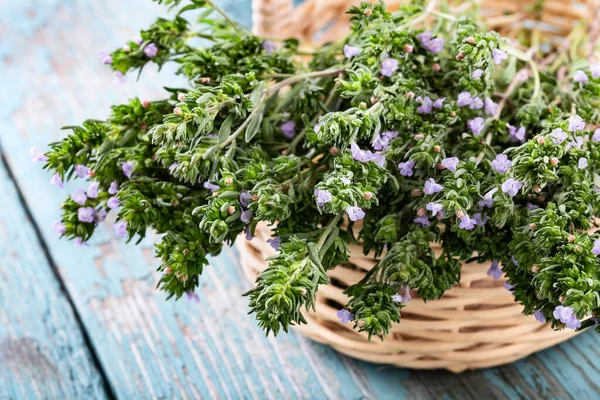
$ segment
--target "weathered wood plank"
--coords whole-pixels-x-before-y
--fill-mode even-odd
[[[57,206],[66,192],[47,186],[49,177],[28,161],[27,150],[32,145],[41,146],[63,134],[57,128],[90,117],[103,118],[111,104],[133,96],[156,98],[162,93],[156,84],[158,73],[149,69],[139,83],[129,81],[123,86],[113,84],[109,70],[95,61],[98,51],[111,48],[136,35],[136,30],[148,24],[158,13],[159,8],[146,0],[116,0],[65,2],[57,0],[22,0],[0,14],[0,26],[16,39],[0,45],[1,65],[0,88],[12,97],[0,109],[0,135],[11,166],[73,297],[115,393],[121,398],[381,398],[521,398],[545,396],[591,398],[596,392],[600,363],[597,351],[599,340],[593,333],[587,333],[566,344],[509,366],[455,376],[446,372],[414,372],[358,362],[339,355],[330,349],[294,335],[266,338],[246,314],[247,302],[240,294],[248,288],[239,268],[234,250],[212,260],[203,279],[200,304],[167,302],[154,288],[158,277],[153,272],[157,264],[153,258],[150,238],[137,248],[117,240],[109,229],[103,229],[88,248],[74,249],[71,243],[58,240],[49,226],[58,216]],[[249,2],[223,0],[222,4],[244,21],[249,22]],[[160,83],[174,87],[185,83],[169,76],[172,69],[166,67]]]
[[[70,305],[65,297],[39,243],[35,233],[20,203],[13,183],[9,178],[2,162],[0,162],[0,267],[0,399],[68,398],[105,399],[106,395],[100,373],[94,364]]]

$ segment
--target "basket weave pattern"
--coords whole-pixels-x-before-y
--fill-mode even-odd
[[[332,281],[330,285],[321,285],[317,292],[317,311],[304,313],[309,324],[294,327],[303,335],[330,346],[347,355],[368,361],[418,369],[444,368],[454,372],[506,364],[575,336],[572,330],[553,331],[548,324],[540,324],[533,316],[522,316],[522,306],[515,302],[511,293],[503,287],[505,279],[494,280],[486,275],[489,264],[463,263],[461,283],[445,293],[442,299],[425,303],[414,297],[402,311],[401,323],[393,325],[390,335],[382,342],[375,339],[368,342],[366,334],[353,330],[351,323],[341,324],[335,313],[346,304],[348,299],[343,293],[344,289],[360,280],[377,262],[373,257],[363,255],[361,246],[352,245],[349,263],[337,267],[328,273]],[[304,42],[321,43],[335,40],[348,33],[348,19],[344,12],[352,5],[360,4],[361,0],[306,0],[295,8],[292,0],[253,0],[254,33],[267,37],[295,37]],[[592,0],[576,2],[568,0],[546,0],[541,9],[532,7],[539,0],[482,0],[476,2],[488,26],[506,36],[515,37],[525,26],[533,34],[555,42],[563,41],[581,20],[598,18],[599,0]],[[250,242],[241,237],[237,241],[242,266],[248,279],[254,282],[258,274],[267,267],[265,258],[275,253],[267,242],[272,231],[262,223],[256,230],[256,237]],[[454,13],[473,6],[473,2],[455,1]],[[388,0],[387,4],[393,11],[402,1]],[[439,256],[439,248],[432,247]]]

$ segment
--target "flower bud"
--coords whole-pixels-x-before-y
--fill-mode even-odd
[[[172,273],[172,269],[171,267],[167,267],[164,269],[164,273],[166,274],[170,274]]]
[[[414,98],[415,95],[414,92],[409,91],[409,92],[406,93],[405,96],[406,99],[410,99]]]
[[[576,245],[575,248],[574,248],[577,253],[581,252],[581,247],[578,245]]]
[[[433,147],[434,152],[439,153],[441,151],[441,147],[438,145],[437,145]]]
[[[174,207],[176,207],[180,204],[178,200],[173,200],[172,205]]]
[[[93,178],[94,176],[95,178],[96,174],[94,170],[90,169],[88,173],[89,173],[89,176]]]
[[[545,197],[540,195],[540,197],[539,195],[536,199],[537,203],[543,203],[545,201]]]
[[[188,255],[190,251],[188,250],[190,249],[185,248],[187,249],[184,249],[182,253],[185,255]]]
[[[257,201],[259,198],[259,196],[257,195],[253,195],[252,198],[253,201]]]
[[[535,223],[530,223],[529,225],[529,229],[531,230],[535,230],[537,227]]]
[[[146,131],[148,127],[146,123],[142,123],[140,126],[140,130],[144,132]]]
[[[537,142],[540,146],[541,145],[545,144],[545,138],[543,136],[539,136],[538,138],[537,136]]]
[[[125,52],[129,52],[131,49],[129,45],[127,44],[126,43],[123,47],[123,51]]]
[[[564,303],[565,299],[566,300],[564,295],[563,295],[559,297],[559,301],[560,303]]]
[[[460,52],[456,57],[456,60],[461,61],[463,60],[465,56],[464,52]]]
[[[145,99],[142,101],[142,105],[144,108],[148,108],[150,105],[150,104],[149,100]]]
[[[465,40],[467,43],[472,45],[476,43],[475,38],[471,36],[470,36],[465,39]]]
[[[455,111],[451,111],[450,114],[451,117],[455,117],[456,116],[456,112]]]
[[[550,160],[550,164],[553,166],[554,166],[558,165],[559,161],[558,158],[554,157]]]
[[[540,267],[536,265],[534,265],[533,267],[532,265],[531,271],[534,273],[538,273],[540,269]]]
[[[408,53],[412,53],[414,49],[412,45],[407,44],[403,46],[403,48],[404,52]]]
[[[426,210],[423,208],[419,208],[417,211],[417,215],[419,216],[423,216],[426,215]]]
[[[436,63],[435,62],[432,66],[433,71],[438,72],[442,69],[441,68],[440,64]]]
[[[233,179],[231,177],[227,177],[229,178],[226,178],[224,182],[225,182],[226,185],[231,185],[233,183]]]
[[[458,219],[462,219],[464,217],[464,213],[461,209],[457,210],[455,214]]]
[[[178,95],[178,99],[180,102],[184,102],[186,98],[186,95],[183,93],[179,93]]]
[[[359,108],[363,110],[366,110],[367,108],[367,104],[364,102],[360,102],[359,104]]]
[[[178,114],[176,115],[181,115],[182,113],[182,109],[180,107],[176,107],[173,109],[173,113]]]
[[[363,327],[365,325],[365,321],[363,320],[359,320],[357,323],[357,324],[359,327]]]
[[[307,294],[307,289],[303,288],[300,290],[300,295],[304,296],[305,295]]]
[[[372,14],[372,10],[368,8],[366,10],[365,8],[364,14],[365,16],[370,17]]]
[[[539,185],[536,185],[533,189],[535,193],[540,193],[542,189],[541,188]]]
[[[422,190],[420,189],[412,189],[411,192],[411,196],[414,197],[418,197],[422,195]]]
[[[199,83],[206,84],[210,82],[211,80],[211,78],[209,77],[201,77],[198,79]]]
[[[575,236],[573,235],[569,235],[568,238],[567,237],[569,243],[573,243],[575,240]]]
[[[424,134],[420,133],[418,135],[417,133],[414,137],[415,140],[420,140],[424,139]]]
[[[234,214],[236,210],[234,206],[229,206],[227,209],[228,214],[232,215],[233,214]]]
[[[370,192],[365,192],[364,195],[363,194],[365,200],[370,200],[373,196],[374,195]]]
[[[329,153],[334,156],[336,156],[338,154],[339,150],[335,147],[331,147],[329,150]]]
[[[373,96],[370,98],[371,104],[376,104],[379,100],[375,97]]]

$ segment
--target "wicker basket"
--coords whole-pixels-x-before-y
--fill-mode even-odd
[[[339,266],[329,272],[332,282],[319,288],[316,312],[305,313],[308,324],[295,327],[298,332],[314,340],[326,344],[347,355],[367,361],[421,369],[444,368],[454,372],[506,364],[575,336],[572,330],[553,331],[548,324],[540,324],[533,316],[522,316],[522,307],[514,301],[512,294],[503,287],[505,280],[494,280],[486,275],[489,265],[470,263],[463,264],[461,283],[445,293],[442,299],[426,303],[413,299],[402,311],[402,322],[393,326],[391,333],[383,342],[376,340],[368,341],[366,335],[353,330],[351,324],[341,324],[335,313],[348,302],[342,290],[361,279],[377,262],[372,257],[364,256],[359,246],[351,246],[350,263]],[[295,37],[303,41],[316,43],[334,40],[348,32],[348,21],[344,13],[350,5],[361,3],[357,0],[307,0],[295,8],[292,0],[253,0],[253,20],[255,33],[269,37]],[[525,27],[539,39],[558,41],[563,39],[577,26],[582,26],[577,21],[587,18],[598,20],[599,0],[577,2],[554,0],[545,1],[542,8],[532,11],[537,0],[482,0],[477,3],[489,27],[507,36],[514,36]],[[275,253],[266,240],[270,238],[270,229],[265,225],[258,225],[255,238],[250,242],[241,237],[237,241],[242,266],[248,279],[254,282],[258,274],[266,268],[265,258]],[[460,7],[472,7],[472,2],[457,2],[456,12],[460,12]],[[388,0],[387,4],[393,8],[400,4],[399,0]]]

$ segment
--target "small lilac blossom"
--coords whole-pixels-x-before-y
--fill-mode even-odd
[[[317,133],[318,133],[320,129],[322,124],[316,124],[313,129],[314,132]]]
[[[133,162],[129,161],[122,163],[122,171],[124,175],[128,178],[130,178],[132,174],[134,167],[134,166]]]
[[[118,184],[116,181],[112,181],[110,185],[108,191],[109,194],[113,195],[117,193],[118,191]]]
[[[31,161],[34,162],[44,162],[48,160],[48,157],[39,149],[35,147],[31,147],[29,151]]]
[[[384,134],[380,134],[378,133],[375,137],[372,143],[372,146],[375,150],[386,151],[389,149],[389,143],[388,145],[389,140]]]
[[[486,98],[484,102],[484,111],[486,115],[494,115],[497,113],[499,105],[489,98]]]
[[[581,149],[582,145],[583,145],[584,141],[583,137],[576,136],[578,137],[574,137],[572,141],[568,142],[566,146],[565,145],[565,150],[567,151],[574,147]]]
[[[110,64],[114,61],[113,60],[109,53],[105,52],[106,51],[101,51],[99,54],[99,61],[105,64]]]
[[[279,251],[279,247],[281,242],[281,238],[279,237],[274,237],[269,239],[268,238],[267,242],[274,250]]]
[[[553,130],[552,131],[550,135],[553,141],[558,144],[563,142],[568,136],[569,135],[560,128],[557,128]]]
[[[492,207],[493,203],[493,196],[498,189],[494,188],[484,195],[483,199],[478,203],[480,207],[485,208],[485,207],[490,208]]]
[[[252,233],[251,229],[251,225],[249,224],[247,224],[245,230],[245,236],[246,240],[250,241],[253,240],[254,236]]]
[[[519,264],[514,255],[511,255],[511,263],[512,261],[513,265],[518,266],[518,264]]]
[[[345,177],[341,177],[340,179],[344,185],[348,185],[352,182],[351,181],[349,178]]]
[[[134,40],[134,44],[135,43],[139,46],[141,46],[142,42],[143,44],[143,40],[142,38],[138,38]]]
[[[504,287],[507,290],[511,292],[514,292],[514,287],[515,289],[514,285],[508,282],[505,282]]]
[[[470,230],[474,228],[476,224],[476,220],[471,218],[466,214],[460,219],[459,228],[467,230]]]
[[[417,108],[417,112],[423,114],[428,114],[432,112],[432,106],[433,104],[431,99],[427,96],[421,100],[421,106]]]
[[[504,174],[511,166],[512,165],[512,161],[508,159],[508,156],[504,154],[500,154],[496,156],[496,158],[491,163],[492,167],[500,174]]]
[[[407,176],[409,177],[413,175],[413,169],[415,165],[416,161],[412,160],[410,160],[406,162],[401,162],[397,165],[400,170],[400,174],[403,176]]]
[[[502,270],[500,269],[499,264],[497,260],[493,260],[490,267],[487,271],[487,276],[491,277],[496,280],[500,279],[502,275]]]
[[[352,143],[351,145],[351,149],[352,157],[356,160],[360,162],[366,162],[371,160],[372,158],[372,152],[365,150],[360,149],[360,148],[356,143]]]
[[[573,81],[579,83],[584,83],[588,82],[589,79],[587,74],[582,70],[576,70],[573,76]]]
[[[284,136],[291,139],[295,136],[296,123],[292,120],[291,120],[284,123],[280,126],[280,129]]]
[[[484,102],[478,97],[473,97],[472,100],[471,104],[469,106],[471,110],[478,110],[484,107]]]
[[[509,178],[503,183],[501,187],[503,192],[508,194],[511,198],[517,195],[523,184],[519,181],[514,180],[513,178]]]
[[[443,107],[444,101],[446,100],[445,96],[444,98],[440,98],[436,100],[433,104],[433,108],[440,109]]]
[[[528,210],[532,211],[537,209],[540,208],[540,207],[528,202],[527,205],[526,204]]]
[[[493,49],[492,51],[492,55],[494,63],[497,65],[501,64],[503,60],[506,60],[507,58],[508,57],[506,52],[502,50],[497,49]]]
[[[509,136],[510,135],[512,139],[520,142],[524,142],[525,141],[526,131],[524,127],[520,127],[517,129],[516,127],[508,125],[509,132]]]
[[[399,294],[403,297],[403,301],[402,302],[406,304],[407,303],[412,300],[411,294],[411,290],[408,285],[403,284],[401,287]]]
[[[425,182],[424,187],[424,193],[428,195],[429,195],[443,191],[443,187],[439,184],[435,182],[434,178],[430,178],[429,180]]]
[[[276,46],[274,42],[270,40],[264,40],[262,43],[262,47],[264,51],[268,54],[272,54],[276,49]]]
[[[484,71],[481,69],[477,69],[472,72],[471,77],[474,79],[478,79],[482,76]]]
[[[444,48],[445,41],[441,38],[434,38],[436,39],[432,39],[425,43],[423,45],[424,48],[433,54],[436,54],[442,51]]]
[[[600,255],[600,239],[596,239],[594,242],[592,250],[591,249],[592,254],[596,255]]]
[[[210,183],[209,181],[205,181],[203,184],[203,187],[212,191],[213,192],[214,192],[220,189],[220,186],[219,186],[215,184]]]
[[[426,205],[426,209],[430,211],[431,211],[432,218],[433,217],[435,217],[439,212],[440,214],[443,208],[442,204],[433,202],[431,202]]]
[[[474,136],[479,136],[483,130],[485,121],[482,117],[476,117],[476,118],[468,120],[467,123],[468,126],[471,130]]]
[[[348,323],[348,322],[352,321],[354,315],[347,310],[343,309],[337,311],[337,316],[340,321],[344,324]]]
[[[473,219],[475,220],[475,224],[478,226],[485,226],[488,220],[487,214],[477,213],[473,215]]]
[[[243,207],[247,208],[252,201],[252,195],[250,191],[244,191],[240,194],[239,199],[240,203]]]
[[[99,190],[99,182],[91,182],[89,186],[88,185],[87,196],[89,198],[97,198]]]
[[[155,43],[149,43],[149,44],[145,46],[143,51],[147,57],[152,58],[156,57],[157,54],[159,50]]]
[[[573,308],[569,307],[561,306],[557,306],[553,313],[554,318],[560,321],[566,325],[570,329],[577,329],[581,327],[581,324],[574,313]]]
[[[121,84],[123,84],[126,80],[125,75],[120,71],[115,71],[113,74],[113,78],[114,82]]]
[[[381,136],[385,139],[389,141],[399,136],[397,131],[386,131],[381,134]],[[377,148],[376,150],[378,150]]]
[[[65,225],[60,221],[54,221],[52,225],[52,226],[54,230],[57,234],[63,234],[65,233],[67,229]]]
[[[356,47],[345,44],[343,48],[343,51],[346,57],[347,58],[351,58],[355,56],[360,54],[362,51],[363,50],[359,47]]]
[[[381,69],[381,73],[383,76],[390,77],[398,68],[398,60],[391,58],[385,58],[382,62]]]
[[[356,206],[350,206],[346,208],[346,213],[347,213],[350,220],[353,221],[361,220],[365,217],[365,213],[364,212],[360,207]]]
[[[118,198],[114,196],[112,197],[110,197],[107,201],[107,207],[111,208],[109,209],[114,209],[118,208],[120,203]]]
[[[94,208],[90,207],[82,207],[78,209],[78,220],[82,222],[91,223],[95,221],[95,214],[96,212]]]
[[[586,169],[588,166],[588,162],[587,158],[583,157],[580,157],[578,161],[578,168],[581,169]]]
[[[187,293],[186,291],[186,300],[189,302],[198,303],[200,302],[200,298],[198,294],[192,291],[188,291]]]
[[[600,64],[591,64],[589,68],[592,76],[592,78],[596,79],[600,78]]]
[[[594,132],[594,133],[591,138],[592,142],[600,142],[600,128],[597,128]]]
[[[118,237],[124,237],[128,235],[127,228],[127,222],[125,221],[121,221],[114,223],[112,226],[115,232]]]
[[[471,93],[464,91],[466,92],[461,92],[458,96],[457,101],[457,105],[460,107],[468,106],[469,105],[473,102],[473,98],[471,94]]]
[[[87,197],[84,190],[81,188],[77,188],[73,194],[71,194],[71,199],[76,203],[80,205],[84,205],[87,200]]]
[[[317,204],[320,206],[322,206],[332,200],[332,196],[330,192],[327,190],[315,189],[314,192]]]
[[[178,164],[177,162],[173,162],[168,168],[170,173],[172,174],[175,169],[176,168]]]
[[[241,221],[246,224],[249,224],[252,219],[253,215],[254,217],[254,212],[250,210],[245,210],[247,211],[242,212],[240,218]]]
[[[89,174],[89,170],[86,166],[82,165],[75,165],[74,168],[75,172],[79,178],[86,178]]]
[[[62,189],[63,187],[64,189],[64,183],[59,173],[55,173],[52,177],[50,181],[51,184],[56,186]]]
[[[569,123],[568,130],[572,132],[573,131],[583,130],[585,127],[585,122],[580,116],[576,115],[573,115],[569,117],[568,122]]]
[[[545,323],[546,321],[546,319],[542,311],[540,310],[535,310],[533,314],[537,321],[541,323]]]
[[[397,293],[391,297],[391,298],[393,302],[398,303],[403,303],[403,299],[401,295]]]
[[[456,172],[456,168],[460,160],[456,157],[449,157],[451,158],[446,158],[441,161],[441,165],[443,166],[452,172]]]
[[[104,221],[108,213],[105,209],[102,209],[97,212],[95,217],[96,223],[100,223]]]
[[[385,157],[382,153],[377,152],[375,153],[371,153],[371,156],[370,161],[374,162],[378,166],[383,168],[385,165],[386,158]]]
[[[430,225],[429,218],[425,215],[421,216],[420,216],[413,219],[414,224],[418,224],[424,227],[429,227]]]
[[[433,35],[430,31],[426,31],[417,35],[417,38],[421,44],[424,44],[428,42],[432,39]]]
[[[74,241],[74,247],[78,247],[76,248],[83,247],[89,247],[89,245],[80,237],[76,237]]]

